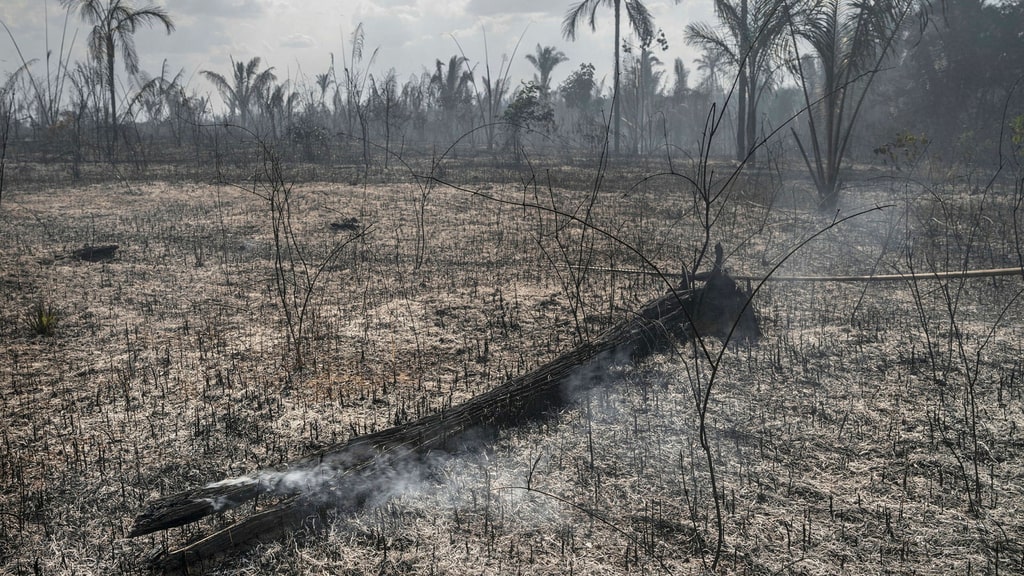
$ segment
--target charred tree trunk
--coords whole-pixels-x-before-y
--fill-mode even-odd
[[[217,555],[249,547],[258,541],[275,538],[285,531],[320,524],[326,512],[356,510],[391,496],[378,492],[388,476],[420,466],[429,454],[462,452],[479,445],[491,432],[535,420],[567,404],[573,391],[599,384],[610,363],[640,359],[665,346],[670,340],[712,336],[756,340],[760,335],[758,323],[747,294],[717,268],[706,276],[702,289],[678,289],[647,304],[634,317],[606,331],[592,341],[564,353],[536,369],[440,413],[331,446],[288,465],[286,470],[227,480],[153,500],[135,519],[130,538],[194,522],[208,515],[235,508],[262,495],[285,498],[271,508],[245,518],[201,540],[154,558],[154,568],[175,571]]]
[[[73,251],[72,255],[75,259],[92,262],[99,262],[111,260],[114,258],[116,252],[119,248],[119,245],[113,244],[107,245],[87,245],[82,248]]]

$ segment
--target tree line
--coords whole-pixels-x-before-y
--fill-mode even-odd
[[[343,150],[370,164],[409,149],[448,145],[458,139],[474,149],[518,152],[526,136],[538,134],[554,148],[599,152],[607,139],[611,155],[662,154],[691,149],[707,128],[710,116],[733,135],[715,149],[740,161],[755,162],[767,136],[790,140],[827,206],[837,202],[843,166],[852,158],[874,156],[893,162],[911,146],[940,143],[931,152],[991,153],[1002,132],[1023,126],[1021,98],[1012,98],[1024,70],[1024,0],[714,0],[715,20],[691,23],[682,30],[662,30],[642,0],[584,0],[569,5],[562,22],[562,38],[570,42],[607,16],[615,28],[611,79],[599,73],[605,63],[572,63],[556,45],[538,43],[530,53],[505,55],[494,69],[488,55],[476,62],[459,49],[424,66],[422,73],[402,79],[392,70],[378,70],[362,24],[348,37],[342,58],[309,79],[282,79],[263,57],[229,58],[223,69],[200,71],[223,103],[221,110],[212,106],[211,91],[187,85],[183,71],[172,75],[166,61],[156,76],[141,70],[133,35],[144,26],[175,32],[173,16],[160,7],[134,5],[131,0],[61,0],[70,17],[88,25],[88,59],[72,62],[62,45],[56,62],[21,59],[21,68],[7,75],[0,93],[4,140],[12,151],[46,149],[74,162],[131,158],[149,143],[180,148],[197,147],[205,124],[224,123],[240,126],[305,161],[332,159]],[[700,49],[694,72],[681,60],[663,62],[659,57],[677,40]],[[522,57],[536,70],[531,79],[510,79],[509,62]],[[566,65],[573,67],[563,83],[552,85],[553,70]],[[125,71],[127,82],[119,82],[118,67]]]

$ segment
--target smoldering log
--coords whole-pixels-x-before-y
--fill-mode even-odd
[[[759,323],[746,292],[716,266],[699,289],[680,287],[648,303],[631,318],[525,374],[512,379],[461,404],[405,424],[335,444],[287,465],[283,471],[227,480],[155,499],[135,518],[130,538],[194,522],[203,517],[234,508],[263,495],[285,499],[271,508],[245,518],[183,548],[158,554],[152,561],[156,569],[177,570],[218,555],[250,547],[257,541],[273,538],[282,532],[320,523],[324,515],[337,511],[354,511],[388,496],[374,493],[386,477],[405,467],[412,469],[437,452],[456,453],[470,449],[487,437],[483,433],[534,421],[566,405],[570,398],[569,383],[587,388],[599,382],[610,363],[640,359],[664,347],[673,339],[685,341],[695,336],[754,341],[760,337]]]

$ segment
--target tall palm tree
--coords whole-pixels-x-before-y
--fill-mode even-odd
[[[664,77],[663,64],[647,43],[642,43],[639,54],[626,59],[625,82],[627,89],[623,92],[624,100],[627,105],[627,114],[632,113],[630,129],[633,134],[632,146],[635,152],[644,153],[649,149],[650,121],[649,114],[660,91]]]
[[[258,72],[261,62],[261,57],[253,57],[248,63],[236,62],[231,57],[233,76],[230,82],[221,74],[204,69],[200,73],[210,81],[222,96],[229,108],[229,116],[234,119],[237,113],[240,125],[244,127],[248,126],[250,110],[257,104],[259,96],[268,92],[270,87],[276,80],[272,67]]]
[[[674,82],[671,94],[674,101],[678,103],[682,100],[689,91],[689,72],[682,58],[676,57],[673,63],[673,72]]]
[[[472,94],[470,87],[473,83],[473,72],[469,67],[467,57],[453,55],[446,66],[441,60],[437,59],[435,71],[430,80],[430,85],[437,103],[441,108],[451,135],[456,114],[460,106],[468,104],[471,100]]]
[[[758,119],[757,112],[759,101],[772,79],[772,60],[775,56],[778,43],[784,36],[786,21],[783,14],[783,0],[715,0],[715,12],[722,26],[714,27],[706,23],[692,23],[686,27],[686,42],[720,54],[728,65],[737,71],[736,95],[737,101],[736,159],[742,161],[749,158],[753,159],[757,144],[756,140]]]
[[[129,0],[60,0],[63,6],[72,10],[77,9],[83,21],[93,26],[88,41],[90,54],[104,69],[109,98],[107,124],[116,128],[117,120],[115,83],[115,55],[119,47],[127,74],[134,75],[139,71],[139,61],[133,36],[140,26],[149,26],[162,25],[168,34],[174,31],[175,26],[169,15],[161,8],[153,6],[135,8]],[[111,134],[110,146],[115,140]]]
[[[553,46],[542,46],[537,44],[535,54],[528,54],[524,57],[537,69],[538,73],[534,75],[534,79],[540,89],[540,94],[542,98],[547,99],[550,92],[550,75],[554,68],[559,64],[567,61],[568,57],[564,53]]]
[[[808,136],[812,150],[814,164],[798,134],[793,130],[803,158],[814,179],[824,210],[834,209],[839,201],[840,168],[865,96],[883,60],[890,52],[902,24],[914,6],[912,0],[877,0],[873,2],[858,0],[814,0],[794,15],[787,13],[794,54],[792,65],[800,82],[807,110]],[[810,53],[802,55],[797,51],[797,38],[803,39],[810,48]]]
[[[613,114],[614,128],[613,133],[615,153],[619,153],[621,120],[619,100],[621,73],[620,67],[621,25],[622,6],[625,6],[630,27],[641,38],[653,36],[654,32],[653,18],[641,0],[582,0],[572,5],[563,20],[562,29],[563,37],[574,42],[579,25],[586,19],[592,31],[596,29],[596,11],[602,5],[611,6],[614,11],[614,49]]]

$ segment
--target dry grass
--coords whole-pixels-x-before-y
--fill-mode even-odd
[[[293,188],[291,208],[297,241],[309,263],[316,265],[351,234],[328,225],[355,216],[366,233],[340,250],[313,289],[304,371],[296,371],[276,287],[269,205],[235,187],[179,182],[70,186],[5,193],[0,213],[2,312],[0,375],[0,572],[15,574],[111,574],[144,572],[144,556],[155,547],[180,545],[222,523],[222,518],[134,540],[125,539],[134,514],[152,497],[281,464],[315,448],[438,410],[525,371],[633,310],[663,289],[650,277],[591,272],[577,284],[564,265],[585,254],[598,266],[639,268],[638,257],[600,235],[580,237],[580,229],[547,212],[495,203],[460,191],[399,180],[369,185],[306,182]],[[958,283],[906,285],[768,284],[756,299],[767,331],[760,346],[727,350],[712,397],[708,421],[724,511],[726,538],[722,574],[1020,573],[1024,568],[1024,349],[1024,305],[1002,309],[1020,289],[1021,278],[968,280],[951,315],[946,295],[956,296]],[[359,515],[339,517],[324,532],[275,540],[207,568],[219,574],[702,573],[717,533],[707,467],[699,445],[692,387],[709,369],[685,346],[635,367],[614,367],[616,385],[581,396],[576,407],[539,424],[504,434],[487,452],[434,461],[433,474],[406,473],[388,498]],[[906,269],[908,252],[919,269],[959,267],[966,254],[973,268],[1014,264],[1004,196],[994,195],[983,207],[954,184],[933,191],[877,184],[858,192],[856,204],[894,203],[833,231],[788,262],[781,273],[867,273]],[[691,256],[700,233],[680,181],[664,177],[637,187],[632,174],[609,180],[596,199],[593,220],[672,272]],[[805,207],[805,184],[772,188],[774,179],[750,176],[716,224],[715,235],[730,251],[729,265],[739,273],[763,273],[800,239],[830,221]],[[510,169],[489,183],[476,172],[449,171],[445,178],[495,196],[574,210],[588,201],[585,170],[554,169],[542,176]],[[21,318],[42,300],[59,307],[62,316],[51,338],[33,335]],[[119,243],[117,259],[96,264],[60,258],[85,244]]]

